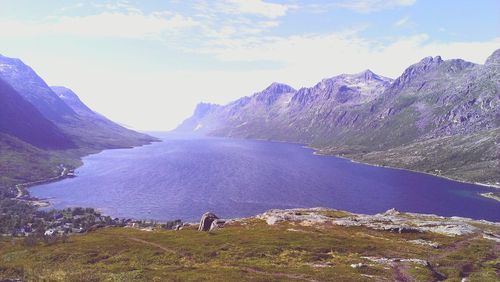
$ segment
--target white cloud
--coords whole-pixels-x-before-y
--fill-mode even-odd
[[[24,37],[48,35],[63,35],[86,36],[113,37],[138,39],[157,38],[161,38],[163,33],[173,33],[197,26],[199,23],[193,19],[179,14],[173,14],[168,16],[158,13],[147,15],[140,13],[106,12],[94,15],[71,17],[54,17],[41,22],[32,22],[5,20],[0,20],[0,36],[7,37]]]
[[[63,7],[58,10],[61,12],[66,12],[70,10],[79,9],[85,6],[85,4],[81,2],[75,4],[74,5],[68,6]]]
[[[220,3],[217,6],[219,10],[225,13],[232,14],[243,14],[254,15],[269,18],[276,18],[280,17],[285,16],[288,10],[295,8],[295,6],[268,2],[261,0],[225,0]]]
[[[142,11],[129,3],[128,1],[124,0],[117,0],[119,1],[108,3],[103,4],[97,3],[95,3],[92,5],[98,8],[102,8],[113,11],[125,11],[129,13],[137,13],[141,15]]]
[[[406,16],[407,17],[404,17],[400,19],[394,23],[394,26],[399,27],[401,27],[407,25],[409,23],[410,17]]]
[[[416,0],[348,0],[350,1],[345,1],[337,4],[337,6],[349,9],[361,13],[368,13],[375,12],[388,9],[392,9],[398,7],[410,6],[416,3]]]
[[[369,68],[383,75],[394,77],[399,76],[406,67],[427,56],[441,55],[446,58],[461,58],[478,63],[483,63],[487,56],[500,45],[500,38],[484,42],[456,42],[442,43],[431,40],[427,34],[419,34],[412,36],[398,38],[387,44],[365,39],[352,32],[332,33],[324,35],[312,35],[281,37],[272,37],[236,39],[227,39],[201,51],[211,54],[224,61],[245,62],[274,62],[281,68],[274,70],[274,78],[300,86],[311,85],[322,78],[342,73],[354,73]]]

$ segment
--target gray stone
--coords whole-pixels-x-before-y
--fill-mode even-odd
[[[255,217],[265,221],[269,225],[274,225],[281,222],[293,222],[300,225],[305,226],[319,225],[325,223],[348,227],[353,226],[360,226],[372,229],[400,233],[416,233],[431,232],[451,236],[459,236],[476,233],[482,233],[484,238],[498,242],[500,241],[500,235],[494,230],[500,226],[500,223],[489,222],[482,220],[479,221],[466,218],[456,217],[445,217],[434,215],[425,214],[407,213],[401,212],[391,209],[384,213],[374,215],[356,214],[351,214],[338,218],[333,218],[325,216],[320,212],[328,210],[321,208],[311,208],[307,209],[270,210]],[[482,229],[477,227],[478,222],[485,227]],[[434,247],[439,247],[431,242],[427,245]],[[424,243],[419,240],[412,243]]]
[[[211,224],[209,232],[210,231],[214,231],[220,229],[224,227],[225,221],[221,219],[217,219],[213,220]]]
[[[199,226],[198,231],[210,231],[213,221],[219,219],[214,213],[208,212],[204,214],[203,214],[202,218],[201,218]]]

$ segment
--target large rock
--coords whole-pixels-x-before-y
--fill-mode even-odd
[[[219,219],[214,213],[208,212],[204,214],[203,213],[199,226],[198,231],[210,231],[211,229],[212,224],[214,221]]]
[[[210,226],[210,230],[208,231],[215,231],[215,230],[223,228],[225,224],[225,220],[219,219],[215,219]]]

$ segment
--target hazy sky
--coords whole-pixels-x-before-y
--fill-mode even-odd
[[[445,59],[458,57],[477,63],[483,63],[486,57],[500,46],[500,1],[444,0],[343,0],[331,1],[309,0],[305,1],[251,0],[192,1],[174,0],[142,1],[0,0],[0,54],[20,58],[32,67],[51,85],[64,85],[74,90],[90,107],[114,120],[137,129],[150,130],[172,129],[192,112],[199,101],[224,103],[259,91],[274,81],[283,82],[297,88],[313,85],[321,79],[343,73],[356,73],[368,68],[377,73],[394,78],[400,75],[406,67],[426,56],[440,55]]]

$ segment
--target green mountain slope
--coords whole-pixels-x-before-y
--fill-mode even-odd
[[[307,144],[324,153],[343,155],[358,160],[433,173],[462,180],[492,184],[500,184],[500,178],[494,169],[485,169],[486,163],[493,166],[498,163],[500,149],[497,139],[497,130],[500,126],[500,50],[496,50],[482,66],[459,59],[443,60],[439,57],[428,57],[407,68],[399,78],[393,80],[379,76],[368,70],[358,74],[337,76],[322,81],[313,87],[282,92],[265,90],[253,96],[240,99],[227,105],[201,105],[192,116],[179,126],[178,131],[220,136],[277,140]],[[414,148],[415,156],[410,160],[405,154],[405,150]],[[278,97],[265,104],[257,96]],[[475,142],[489,145],[478,149]]]

